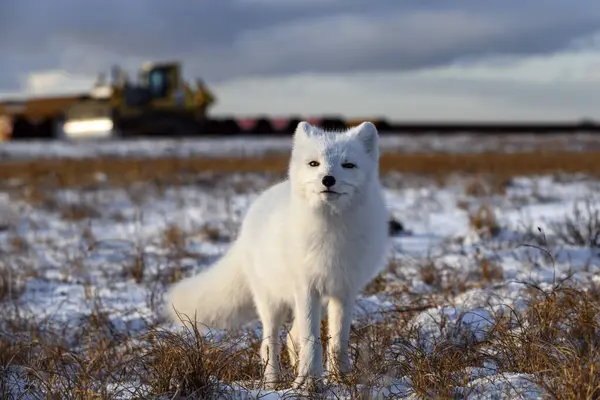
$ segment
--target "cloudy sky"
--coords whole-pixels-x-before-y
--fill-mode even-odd
[[[577,119],[586,117],[600,119],[600,3],[596,0],[451,0],[195,0],[91,0],[0,0],[0,95],[63,93],[87,90],[99,72],[107,72],[115,62],[133,72],[145,60],[182,60],[186,77],[202,76],[219,98],[213,112],[243,115],[262,113],[274,115],[339,113],[351,117],[385,116],[396,119]]]

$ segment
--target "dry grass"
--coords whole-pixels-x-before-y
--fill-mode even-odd
[[[600,399],[600,288],[591,283],[586,291],[574,288],[566,281],[546,290],[529,284],[522,301],[530,305],[526,313],[512,309],[494,316],[483,340],[460,339],[445,320],[438,322],[441,334],[431,340],[409,323],[414,316],[472,288],[491,288],[503,280],[502,269],[490,259],[477,255],[473,261],[476,265],[470,275],[458,273],[457,267],[424,260],[416,277],[433,289],[433,295],[415,297],[403,283],[406,279],[395,260],[363,292],[369,295],[392,295],[393,308],[353,324],[351,340],[352,373],[336,382],[352,398],[368,398],[364,387],[384,385],[384,379],[408,378],[418,398],[465,398],[473,368],[491,369],[497,377],[503,373],[529,373],[533,383],[544,388],[551,399]],[[36,276],[30,265],[0,261],[0,311],[3,317],[0,329],[0,398],[65,399],[116,399],[128,396],[147,399],[233,397],[223,385],[255,387],[260,384],[259,339],[255,331],[234,332],[220,340],[202,337],[194,328],[180,334],[163,329],[155,320],[142,321],[144,330],[118,330],[110,316],[111,309],[97,298],[91,283],[86,281],[86,300],[94,304],[89,314],[59,326],[28,321],[15,300],[23,291],[24,280]],[[18,178],[29,203],[54,210],[65,221],[81,223],[98,217],[98,204],[59,204],[51,194],[53,188],[74,186],[84,189],[104,185],[128,186],[133,202],[143,203],[146,193],[130,185],[146,180],[158,194],[166,187],[186,183],[214,186],[219,184],[218,173],[264,171],[283,174],[288,160],[280,156],[259,159],[191,160],[172,159],[144,160],[105,159],[74,161],[60,160],[5,163],[0,170],[0,182]],[[512,176],[556,172],[580,172],[600,176],[600,153],[586,153],[385,155],[382,161],[382,170],[428,175],[441,180],[453,172],[473,174],[478,178],[467,188],[467,194],[476,197],[500,193]],[[148,288],[148,308],[155,310],[163,286],[180,280],[186,271],[182,259],[203,256],[189,253],[186,246],[191,234],[213,242],[230,240],[232,234],[209,224],[188,233],[176,224],[170,224],[157,237],[167,260],[163,269],[153,269],[141,244],[119,269],[108,275],[108,286],[125,281]],[[554,230],[564,242],[585,246],[598,247],[599,213],[585,205]],[[501,228],[492,212],[483,206],[470,214],[471,225],[484,237],[494,237]],[[7,242],[10,255],[26,254],[31,249],[28,240],[14,233]],[[83,275],[81,260],[76,256],[64,264],[64,280]],[[80,232],[87,252],[101,245],[88,228]],[[285,352],[281,355],[287,370],[285,386],[291,384],[292,372]],[[199,183],[196,173],[208,171],[217,174]]]
[[[410,378],[414,391],[421,398],[463,398],[472,368],[492,368],[497,373],[531,373],[533,382],[546,390],[551,399],[594,399],[600,397],[600,341],[599,336],[600,294],[597,288],[586,292],[565,286],[545,291],[532,287],[528,299],[531,307],[527,313],[498,316],[485,340],[474,342],[457,342],[451,334],[440,336],[431,343],[428,349],[419,344],[423,339],[416,330],[409,327],[408,322],[420,309],[387,313],[385,321],[365,321],[354,326],[351,337],[352,373],[336,383],[336,387],[344,389],[351,398],[368,398],[358,384],[368,387],[381,385],[383,378]],[[138,398],[210,398],[218,394],[231,399],[232,392],[226,393],[227,383],[260,382],[259,339],[251,336],[249,342],[236,334],[211,343],[192,328],[182,333],[173,333],[154,326],[142,335],[113,333],[114,328],[99,304],[87,320],[85,327],[64,327],[65,330],[78,328],[77,349],[64,343],[62,331],[46,331],[43,327],[14,322],[11,331],[0,334],[0,396],[9,399],[18,382],[27,382],[20,392],[28,398],[72,399],[116,399],[126,394]]]
[[[574,205],[572,215],[567,217],[564,224],[556,224],[551,227],[557,237],[566,243],[571,245],[596,248],[600,248],[600,211],[589,198],[581,202],[578,202]]]
[[[518,373],[529,374],[531,382],[544,390],[547,398],[560,399],[597,399],[600,395],[600,286],[593,284],[586,290],[575,289],[567,280],[545,290],[529,283],[522,300],[530,306],[526,312],[519,312],[508,307],[508,312],[495,314],[483,340],[476,340],[469,337],[457,340],[457,330],[445,326],[446,322],[442,319],[438,326],[439,332],[445,332],[433,339],[421,337],[418,331],[408,325],[410,317],[423,308],[416,307],[412,310],[399,307],[398,312],[386,314],[386,321],[358,326],[354,328],[352,340],[355,357],[361,349],[361,344],[369,344],[365,361],[355,360],[354,383],[361,374],[367,374],[367,378],[374,382],[384,376],[409,377],[419,398],[460,398],[467,393],[463,389],[472,378],[472,368],[488,369],[491,375],[506,373]],[[446,275],[443,283],[438,269],[431,264],[425,264],[422,271],[422,278],[443,291],[449,286],[457,286],[462,282],[452,282],[452,275]],[[498,279],[493,272],[483,272],[482,279],[488,283]]]
[[[495,215],[491,209],[487,206],[483,204],[474,212],[469,215],[469,219],[471,227],[480,235],[483,237],[492,237],[497,235],[500,231],[500,227]]]
[[[218,174],[246,172],[263,172],[283,174],[287,171],[288,156],[272,155],[270,156],[243,158],[157,158],[153,159],[141,158],[116,158],[106,157],[91,159],[58,159],[26,161],[11,161],[2,163],[0,170],[0,181],[15,179],[22,183],[39,188],[48,187],[95,187],[99,185],[127,185],[133,182],[150,181],[159,185],[195,182],[198,173],[207,172]],[[584,173],[600,177],[600,151],[578,152],[538,152],[521,153],[437,154],[406,154],[384,153],[381,159],[381,173],[393,171],[437,177],[442,180],[451,173],[477,174],[483,176],[487,182],[493,182],[492,188],[504,185],[512,176],[521,175],[556,173]],[[474,193],[484,193],[491,189],[486,187],[479,181],[474,183],[470,190]],[[30,195],[35,198],[35,192]]]
[[[0,301],[7,299],[14,299],[19,297],[23,293],[24,289],[24,283],[22,277],[15,271],[4,264],[0,264]]]

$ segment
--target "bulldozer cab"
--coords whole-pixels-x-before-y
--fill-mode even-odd
[[[170,65],[160,65],[158,66],[145,67],[140,74],[140,86],[141,86],[148,90],[149,94],[152,99],[167,99],[178,85],[177,84],[179,76],[178,75],[177,67]]]
[[[146,110],[173,112],[177,111],[192,112],[200,116],[205,115],[208,108],[214,104],[215,100],[214,96],[199,79],[195,90],[184,82],[181,76],[181,65],[177,62],[164,62],[160,63],[148,63],[139,70],[137,82],[133,83],[125,79],[119,80],[120,84],[113,84],[118,89],[112,100],[112,105],[118,109],[123,115],[137,114]]]
[[[158,107],[162,106],[167,107],[179,106],[183,107],[185,98],[178,92],[185,93],[180,83],[180,66],[176,63],[165,63],[163,64],[152,64],[144,66],[140,72],[140,76],[139,83],[140,87],[147,91],[149,99],[153,106]]]
[[[185,106],[185,92],[181,87],[179,74],[180,66],[176,63],[165,63],[163,64],[150,64],[146,65],[139,71],[138,82],[132,83],[128,80],[124,80],[121,86],[122,93],[122,97],[116,96],[120,100],[118,104],[122,111],[130,110],[131,112],[140,111],[139,109],[149,107],[153,109],[170,108],[179,108]]]

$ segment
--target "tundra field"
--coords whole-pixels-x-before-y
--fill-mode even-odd
[[[0,150],[0,398],[28,399],[319,398],[377,399],[428,398],[595,399],[600,397],[600,136],[494,137],[460,136],[382,137],[381,173],[391,217],[402,224],[391,231],[393,246],[386,271],[369,284],[357,301],[351,339],[352,374],[341,380],[327,382],[325,394],[295,393],[290,388],[293,372],[283,351],[282,357],[290,379],[276,391],[261,390],[260,322],[236,332],[215,331],[204,337],[193,331],[181,331],[159,318],[165,287],[210,265],[229,245],[250,202],[265,187],[285,177],[290,140],[240,139],[193,141],[143,141],[71,143],[4,143]]]

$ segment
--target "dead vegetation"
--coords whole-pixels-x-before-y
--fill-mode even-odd
[[[469,218],[470,224],[477,233],[483,237],[492,237],[497,236],[501,229],[499,224],[494,213],[490,207],[484,204],[482,204],[477,210],[469,214]]]
[[[25,308],[19,302],[27,279],[41,279],[22,256],[32,250],[33,240],[11,232],[0,265],[0,398],[31,399],[205,398],[234,398],[237,387],[257,388],[260,384],[259,334],[253,330],[232,333],[226,337],[204,338],[193,328],[180,333],[165,329],[155,317],[132,317],[138,327],[119,326],[138,310],[126,310],[117,318],[111,316],[112,309],[97,296],[101,289],[85,271],[81,259],[107,244],[97,239],[85,221],[100,217],[98,203],[58,203],[51,193],[55,187],[78,187],[81,191],[101,186],[128,186],[132,203],[142,206],[149,194],[131,183],[147,182],[161,196],[167,188],[186,183],[202,188],[223,185],[219,177],[233,171],[269,171],[277,175],[285,170],[286,159],[277,157],[256,160],[128,160],[36,161],[11,164],[9,168],[0,168],[0,181],[11,190],[23,190],[29,203],[59,214],[62,220],[81,225],[82,250],[62,265],[62,277],[57,278],[83,287],[90,307],[80,319],[59,324],[27,320]],[[351,398],[370,398],[372,387],[385,387],[394,381],[399,387],[390,398],[413,393],[419,398],[464,398],[477,390],[472,373],[477,369],[481,381],[503,379],[503,374],[523,374],[552,399],[600,399],[600,287],[591,281],[586,290],[569,285],[569,279],[546,289],[525,283],[521,301],[529,305],[525,311],[507,306],[492,315],[483,337],[460,336],[460,324],[443,318],[433,325],[437,334],[427,338],[412,322],[420,313],[446,304],[451,297],[479,288],[497,288],[503,283],[503,269],[491,258],[477,252],[464,267],[431,260],[422,261],[415,277],[404,276],[398,260],[391,260],[388,269],[373,280],[363,293],[370,296],[383,296],[391,302],[391,307],[355,321],[351,335],[352,373],[330,384]],[[397,155],[384,157],[382,169],[429,175],[442,180],[451,172],[473,173],[478,177],[466,188],[467,195],[477,198],[501,194],[512,176],[563,171],[600,175],[599,153],[559,153],[515,154],[497,155]],[[136,243],[114,271],[103,271],[108,287],[124,282],[144,288],[148,309],[156,310],[166,285],[180,280],[190,269],[189,258],[199,264],[211,262],[209,256],[191,252],[188,243],[194,239],[214,243],[231,241],[232,231],[209,223],[186,230],[176,223],[170,223],[156,235],[156,246],[162,250],[160,268],[144,246]],[[597,248],[600,231],[599,214],[589,203],[582,203],[563,222],[554,226],[553,232],[562,243]],[[470,226],[484,239],[496,237],[502,228],[492,210],[483,202],[469,213]],[[405,282],[415,278],[426,284],[431,293],[412,293]],[[284,350],[281,357],[287,372],[282,388],[290,387],[292,372]],[[234,191],[253,190],[240,181]],[[130,217],[119,213],[116,222]],[[195,175],[211,171],[207,177]]]
[[[364,320],[353,325],[351,340],[352,373],[331,385],[352,398],[369,398],[370,388],[385,386],[386,381],[409,379],[412,392],[420,398],[463,398],[476,389],[471,386],[473,368],[491,379],[502,379],[502,373],[521,373],[531,377],[531,383],[543,389],[550,399],[592,399],[600,397],[600,325],[600,292],[596,286],[585,291],[572,288],[564,283],[549,290],[530,287],[526,299],[530,306],[527,312],[512,311],[496,315],[483,340],[457,341],[455,331],[448,330],[447,321],[440,321],[437,330],[450,332],[428,340],[428,346],[422,346],[424,338],[409,322],[420,309],[387,313],[384,320]],[[4,328],[0,338],[0,394],[5,398],[117,399],[126,396],[134,398],[215,398],[235,398],[235,387],[254,387],[260,384],[259,338],[251,333],[236,334],[215,340],[208,340],[192,327],[179,334],[151,325],[145,333],[117,332],[102,305],[98,303],[83,325],[67,326],[55,331],[11,319],[10,332]],[[66,343],[63,332],[75,329],[70,344]]]
[[[17,298],[21,295],[24,290],[24,280],[17,271],[14,271],[13,269],[2,263],[0,266],[0,301],[7,299],[13,299]]]
[[[263,172],[281,175],[286,172],[289,157],[282,155],[267,155],[259,157],[237,158],[136,158],[102,157],[86,159],[46,159],[3,162],[0,171],[0,182],[10,182],[14,185],[26,185],[30,187],[51,187],[55,188],[78,187],[92,188],[104,185],[128,185],[134,182],[152,182],[159,187],[163,185],[174,185],[197,182],[201,173],[218,174]],[[462,154],[458,153],[411,153],[407,154],[393,153],[383,153],[381,160],[381,173],[393,171],[419,175],[428,175],[443,180],[451,173],[477,175],[481,178],[475,181],[468,190],[473,194],[487,193],[491,190],[501,191],[512,176],[559,173],[584,173],[600,177],[600,151],[574,152],[544,151],[531,152]]]
[[[553,224],[551,227],[554,234],[565,243],[569,245],[596,248],[600,248],[600,210],[590,198],[578,201],[574,205],[571,215],[567,215],[564,223],[558,224]]]

